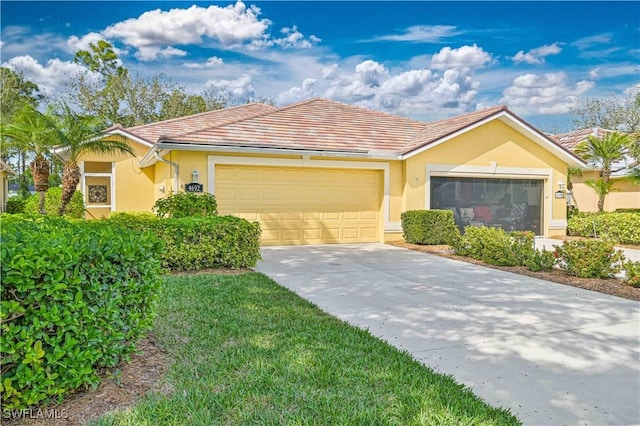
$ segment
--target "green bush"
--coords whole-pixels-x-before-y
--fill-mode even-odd
[[[260,258],[260,240],[261,234],[260,225],[256,222],[252,223],[240,218],[229,216],[221,216],[202,218],[195,217],[185,218],[164,219],[142,215],[118,214],[104,220],[114,226],[137,232],[151,232],[159,237],[165,243],[165,249],[160,256],[163,266],[167,269],[173,271],[189,271],[223,267],[234,268],[254,267]]]
[[[625,272],[625,282],[629,285],[640,289],[640,261],[633,261],[629,260],[623,263],[623,267]]]
[[[47,401],[60,401],[66,392],[84,385],[97,385],[99,370],[113,367],[135,350],[135,343],[153,324],[159,287],[160,262],[156,258],[161,250],[161,242],[152,234],[124,233],[99,224],[82,221],[70,222],[62,218],[4,215],[2,219],[0,254],[0,276],[2,301],[0,305],[0,328],[1,366],[0,389],[3,409],[22,409]]]
[[[54,187],[48,189],[46,193],[45,204],[45,210],[47,215],[52,216],[58,216],[58,211],[61,203],[62,191],[61,187]],[[83,195],[79,191],[75,191],[70,202],[66,208],[65,215],[71,218],[83,218],[85,210]],[[25,202],[24,213],[29,214],[39,214],[39,194],[37,193],[28,197]]]
[[[629,244],[640,245],[640,214],[636,213],[618,213],[614,212],[596,213],[588,213],[582,212],[571,216],[568,220],[568,234],[573,236],[594,237],[609,239],[618,244]]]
[[[465,233],[454,247],[455,253],[459,255],[471,257],[493,265],[502,266],[513,266],[520,265],[517,253],[513,250],[514,242],[512,238],[503,229],[495,228],[469,226],[465,228]],[[521,244],[518,241],[517,245]]]
[[[153,206],[153,210],[158,217],[165,218],[200,217],[209,217],[217,215],[217,202],[213,194],[205,193],[201,194],[187,193],[176,193],[157,200]]]
[[[614,211],[617,213],[640,213],[640,208],[619,208]]]
[[[24,213],[26,200],[25,198],[18,196],[8,198],[6,206],[6,213],[13,214],[19,214]]]
[[[620,251],[616,251],[612,243],[607,241],[599,240],[576,240],[574,241],[564,241],[562,246],[557,246],[554,254],[557,259],[559,267],[569,275],[585,278],[611,278],[621,270],[621,262],[625,259]]]
[[[401,218],[404,240],[409,243],[426,245],[453,244],[461,236],[454,220],[453,212],[449,210],[413,210],[401,213]]]
[[[541,271],[548,272],[552,270],[556,262],[555,253],[556,252],[544,249],[543,249],[541,250],[534,250],[532,256],[524,262],[523,266],[532,271],[537,272]]]

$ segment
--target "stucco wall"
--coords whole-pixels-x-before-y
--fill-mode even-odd
[[[406,161],[405,168],[406,181],[404,197],[407,210],[428,208],[428,178],[427,169],[445,169],[449,166],[461,166],[458,171],[442,172],[438,175],[496,178],[503,177],[516,178],[521,177],[545,180],[544,199],[545,207],[544,236],[564,234],[566,223],[566,199],[555,199],[552,193],[558,190],[558,181],[566,182],[567,163],[515,130],[500,121],[495,120],[418,154]]]
[[[625,179],[615,179],[614,190],[605,197],[604,211],[613,211],[619,208],[640,208],[640,185],[634,184]],[[580,211],[591,212],[597,211],[598,196],[593,189],[585,184],[585,179],[597,179],[597,172],[584,172],[582,177],[572,177],[574,198]]]

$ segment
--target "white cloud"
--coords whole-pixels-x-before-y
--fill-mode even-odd
[[[595,68],[589,71],[589,77],[592,79],[597,79],[600,75],[600,68]]]
[[[174,48],[175,47],[170,46],[163,48],[155,46],[141,46],[135,54],[136,58],[142,61],[151,60],[155,59],[159,57],[164,58],[168,58],[174,56],[182,57],[187,55],[186,51]]]
[[[280,93],[276,98],[279,103],[290,102],[316,96],[320,96],[375,109],[408,116],[441,116],[448,112],[462,112],[475,109],[476,100],[480,83],[473,78],[472,68],[451,68],[440,72],[424,68],[395,72],[390,71],[385,65],[373,60],[365,60],[356,64],[349,70],[343,70],[336,64],[322,68],[318,73],[321,78],[313,79],[313,83],[289,89]]]
[[[288,90],[277,95],[275,99],[277,104],[289,104],[310,98],[317,97],[317,94],[314,89],[317,83],[316,79],[307,78],[303,82],[301,87],[293,87]]]
[[[28,55],[14,57],[3,63],[2,66],[9,68],[24,75],[26,79],[37,84],[43,93],[51,95],[62,92],[66,85],[76,76],[81,73],[86,73],[90,77],[98,78],[98,76],[87,71],[82,65],[57,59],[52,59],[48,61],[46,65],[42,65],[35,59]]]
[[[206,82],[205,86],[216,88],[226,91],[231,98],[246,99],[255,95],[255,91],[251,82],[251,76],[246,74],[234,80],[222,79],[213,79]]]
[[[570,45],[576,47],[581,50],[585,50],[598,45],[607,44],[611,43],[613,36],[610,32],[582,38],[577,40]]]
[[[426,25],[417,25],[409,27],[400,34],[395,34],[379,36],[372,39],[369,41],[389,41],[412,42],[435,43],[441,43],[443,38],[453,37],[464,33],[461,31],[456,31],[457,26],[441,25],[428,26]]]
[[[198,69],[209,68],[215,68],[221,66],[224,62],[221,58],[217,57],[214,56],[207,59],[206,63],[183,63],[182,66],[188,68]]]
[[[541,64],[545,62],[545,57],[547,56],[559,54],[562,50],[562,48],[558,46],[558,42],[548,45],[544,45],[534,49],[529,50],[526,54],[524,51],[520,51],[511,59],[517,64],[523,62],[530,64]]]
[[[80,50],[90,51],[90,44],[96,44],[99,40],[104,40],[104,36],[99,33],[91,32],[79,38],[76,36],[72,36],[68,38],[67,43],[69,53],[74,53]],[[114,47],[114,52],[118,55],[120,55],[120,51]]]
[[[466,67],[471,68],[481,68],[492,60],[491,55],[475,44],[472,46],[463,46],[457,49],[452,49],[449,47],[442,48],[438,53],[434,54],[431,60],[431,67],[435,69],[445,70],[445,69]]]
[[[511,86],[505,89],[501,101],[511,107],[533,113],[544,114],[565,114],[570,113],[571,109],[577,105],[578,98],[594,86],[594,82],[585,80],[576,82],[571,88],[567,75],[563,72],[551,72],[540,75],[530,73],[516,77]]]

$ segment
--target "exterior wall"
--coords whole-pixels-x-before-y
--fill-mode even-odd
[[[632,184],[629,180],[617,178],[614,187],[615,191],[608,194],[605,199],[604,211],[614,211],[619,208],[640,208],[640,185]],[[572,177],[573,184],[574,206],[577,202],[577,206],[580,211],[591,212],[597,211],[598,196],[593,189],[584,183],[587,179],[597,179],[597,172],[590,171],[584,172],[582,177]]]
[[[544,179],[544,196],[545,210],[543,224],[543,235],[547,236],[564,234],[566,230],[566,198],[556,199],[552,194],[559,189],[558,182],[566,182],[567,164],[548,151],[500,121],[495,120],[427,150],[408,159],[405,165],[405,173],[406,179],[404,195],[406,210],[422,209],[429,208],[430,175],[498,178],[502,177],[515,178]]]
[[[130,142],[136,156],[124,155],[106,155],[90,154],[80,157],[81,171],[85,162],[113,162],[110,185],[115,186],[113,190],[108,188],[109,195],[108,202],[113,208],[107,206],[98,208],[87,208],[86,218],[91,219],[97,219],[108,216],[112,210],[129,212],[144,211],[150,211],[155,200],[154,195],[154,168],[150,167],[143,169],[138,168],[138,162],[149,149],[135,142]],[[93,182],[102,185],[109,181],[105,179],[97,179],[92,176],[86,176],[81,181],[78,188],[85,195],[85,205],[89,207],[88,198],[85,187]]]

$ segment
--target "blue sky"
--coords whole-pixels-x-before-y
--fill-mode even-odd
[[[366,2],[273,2],[90,1],[66,2],[1,1],[1,64],[22,73],[54,97],[83,69],[72,61],[74,52],[101,38],[111,41],[127,69],[144,76],[162,72],[195,94],[207,87],[225,88],[238,99],[249,96],[272,98],[281,106],[316,95],[422,120],[439,119],[503,103],[521,117],[544,130],[566,131],[572,129],[570,109],[582,100],[614,94],[627,97],[640,87],[640,2],[551,2],[455,2]]]

